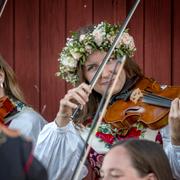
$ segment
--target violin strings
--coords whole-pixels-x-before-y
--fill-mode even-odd
[[[148,93],[146,92],[144,95],[143,103],[144,102],[151,104],[160,106],[167,107],[169,108],[171,104],[171,100],[167,98],[154,94]]]

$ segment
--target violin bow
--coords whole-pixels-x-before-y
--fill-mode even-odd
[[[2,0],[0,6],[0,19],[1,17],[7,3],[7,0]],[[3,1],[4,1],[4,2],[3,3]]]
[[[76,167],[73,175],[72,180],[78,180],[82,169],[88,155],[90,151],[91,146],[88,144],[91,144],[91,142],[98,128],[101,123],[110,99],[112,95],[116,84],[126,61],[126,56],[123,56],[122,61],[121,59],[121,64],[120,68],[119,68],[115,79],[111,87],[105,102],[104,101],[105,97],[107,93],[108,89],[107,89],[102,98],[99,106],[95,116],[93,120],[93,124],[90,130],[90,132],[85,142],[84,147],[81,154],[78,162],[79,162]],[[141,0],[136,0],[128,15],[124,21],[122,25],[113,42],[111,47],[104,58],[103,61],[96,72],[91,82],[90,81],[91,89],[93,89],[104,68],[106,64],[111,56],[116,46],[122,35],[122,34],[127,26],[140,1]],[[79,113],[79,108],[77,108],[71,117],[72,119],[77,116],[78,111]],[[103,107],[103,108],[100,108],[100,105],[104,106]],[[102,109],[102,111],[98,111],[100,110]],[[98,119],[97,121],[97,117],[99,117]],[[86,147],[86,145],[87,146],[87,150]]]
[[[110,91],[108,91],[109,88],[107,88],[102,98],[99,106],[95,116],[93,120],[93,123],[86,141],[85,146],[86,144],[88,145],[86,151],[84,149],[83,152],[85,151],[84,156],[83,156],[81,161],[79,161],[80,164],[78,170],[77,168],[77,172],[74,177],[73,180],[78,180],[82,169],[88,155],[90,151],[91,146],[90,145],[97,130],[101,123],[105,113],[111,97],[113,93],[115,87],[123,68],[126,61],[126,56],[123,56],[122,61],[121,59],[121,64],[119,68],[113,83],[111,87],[110,87]],[[108,87],[110,86],[110,81],[109,80]],[[119,62],[116,62],[118,63],[114,66],[116,67]],[[104,103],[105,96],[106,97],[107,97],[105,101]],[[113,76],[113,72],[111,77],[112,78]],[[115,70],[117,68],[114,68],[114,72]],[[108,95],[108,96],[105,95],[109,94]]]
[[[110,48],[104,58],[102,62],[95,73],[95,74],[92,79],[90,83],[91,90],[93,89],[102,72],[104,68],[111,56],[121,37],[130,20],[138,5],[140,1],[141,0],[136,0],[130,11],[128,15],[121,26],[120,27],[119,31],[116,36]],[[78,106],[74,111],[71,117],[71,120],[73,120],[77,118],[81,109],[81,106]]]

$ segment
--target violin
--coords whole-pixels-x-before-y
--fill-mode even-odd
[[[9,136],[12,137],[16,137],[20,135],[20,133],[18,131],[14,130],[8,129],[4,122],[4,118],[6,118],[15,108],[15,107],[12,103],[7,96],[4,96],[0,98],[0,131],[4,133],[4,134]]]
[[[4,118],[13,111],[15,107],[12,103],[7,96],[4,96],[0,98],[0,122],[4,124]]]
[[[107,108],[106,115],[105,113],[104,120],[105,122],[111,124],[113,128],[124,129],[129,130],[133,125],[134,123],[139,122],[143,123],[145,126],[150,128],[151,129],[156,130],[161,128],[167,125],[168,123],[168,116],[172,100],[180,95],[180,87],[170,86],[163,89],[161,87],[157,82],[152,79],[151,79],[144,77],[142,78],[141,78],[133,89],[128,100],[126,101],[122,100],[118,100]]]

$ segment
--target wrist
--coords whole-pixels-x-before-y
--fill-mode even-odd
[[[171,143],[174,145],[180,146],[180,136],[171,136]]]
[[[55,122],[58,127],[62,127],[66,126],[69,122],[70,120],[70,116],[64,113],[58,113],[55,119]]]

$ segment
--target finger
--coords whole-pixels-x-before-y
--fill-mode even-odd
[[[85,92],[84,89],[78,89],[76,93],[86,102],[87,102],[89,97],[89,93]]]
[[[176,98],[172,101],[171,106],[172,110],[173,108],[173,111],[178,108],[178,98]]]
[[[77,104],[65,99],[63,99],[60,101],[60,105],[61,109],[60,107],[61,110],[65,108],[62,107],[66,107],[67,109],[67,107],[72,109],[73,107],[73,109],[77,108]]]
[[[90,94],[92,90],[91,89],[90,85],[86,84],[87,83],[83,83],[78,87],[81,87],[86,93]]]
[[[180,99],[178,97],[178,100],[177,105],[178,103],[177,108],[177,112],[179,119],[180,117]]]
[[[82,96],[80,96],[82,95],[77,92],[80,91],[76,88],[72,90],[70,90],[68,91],[68,95],[67,93],[64,98],[66,105],[68,101],[72,102],[76,104],[78,104],[85,105],[87,100],[84,100]]]
[[[177,98],[175,98],[172,102],[171,104],[170,115],[171,116],[175,118],[178,117],[179,111],[180,111],[179,106],[180,108],[179,103],[179,99]]]
[[[74,102],[67,101],[66,104],[66,106],[71,107],[69,108],[76,109],[78,107],[77,104],[73,103]]]
[[[75,92],[79,97],[83,99],[85,103],[88,101],[89,95],[91,92],[90,86],[85,83],[82,83],[79,87],[75,88],[71,91],[69,92],[74,95]],[[80,104],[85,104],[83,102]],[[78,98],[77,95],[76,97]],[[79,100],[81,101],[80,98]]]
[[[71,95],[70,99],[68,100],[72,101],[73,100],[74,101],[75,100],[78,104],[85,105],[88,99],[88,97],[85,93],[83,97],[83,95],[82,95],[84,92],[81,90],[78,91],[80,92],[75,92],[72,94]]]

